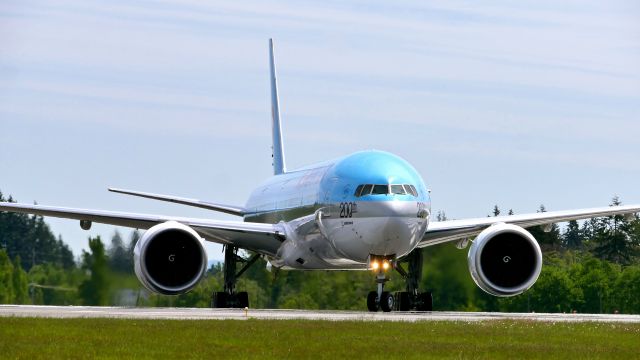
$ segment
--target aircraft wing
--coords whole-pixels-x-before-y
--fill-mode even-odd
[[[616,206],[564,211],[555,211],[538,213],[481,218],[457,220],[450,220],[430,223],[427,231],[418,246],[424,247],[446,242],[459,240],[474,237],[487,227],[497,223],[504,223],[517,225],[526,228],[534,226],[598,217],[617,215],[634,214],[640,212],[640,205],[630,205],[626,206]]]
[[[205,240],[221,244],[227,244],[254,251],[267,255],[275,255],[278,249],[285,238],[285,232],[280,225],[237,221],[225,221],[154,215],[70,208],[2,202],[0,206],[0,211],[7,211],[70,219],[81,220],[140,229],[147,229],[157,224],[172,220],[191,227],[202,236]]]
[[[244,208],[236,206],[212,203],[200,200],[174,196],[157,194],[152,193],[128,190],[113,188],[107,188],[111,192],[135,196],[157,200],[171,202],[184,205],[192,206],[225,213],[238,216],[242,216],[247,212]]]

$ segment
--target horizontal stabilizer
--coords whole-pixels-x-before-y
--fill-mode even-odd
[[[220,204],[211,203],[195,199],[186,198],[142,192],[113,188],[107,189],[112,192],[136,196],[157,200],[170,202],[185,205],[203,208],[206,209],[225,213],[238,216],[243,216],[246,212],[244,208],[242,207]]]

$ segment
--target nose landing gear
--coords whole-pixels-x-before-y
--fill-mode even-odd
[[[432,296],[431,292],[419,292],[418,288],[422,275],[422,271],[423,257],[421,249],[416,249],[403,258],[403,262],[408,262],[408,271],[404,270],[398,261],[394,261],[393,257],[379,256],[371,255],[369,260],[370,268],[376,272],[377,291],[370,291],[367,297],[367,307],[369,311],[374,312],[381,310],[385,312],[389,312],[393,310],[404,311],[432,311],[433,305]],[[385,271],[393,267],[406,281],[406,291],[398,292],[394,294],[384,290],[384,285],[388,280]]]
[[[381,310],[385,312],[389,312],[393,310],[395,305],[395,297],[389,292],[384,290],[384,284],[389,280],[386,275],[386,271],[392,267],[393,267],[393,261],[392,257],[376,256],[371,255],[369,261],[371,270],[377,271],[376,277],[377,287],[377,291],[370,291],[367,297],[367,307],[369,311],[374,312]]]

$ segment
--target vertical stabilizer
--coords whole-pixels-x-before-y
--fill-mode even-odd
[[[269,39],[270,71],[271,95],[272,119],[272,157],[274,172],[275,175],[281,174],[286,172],[285,163],[280,115],[279,103],[274,55],[273,40]]]

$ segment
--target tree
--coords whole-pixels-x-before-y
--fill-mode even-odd
[[[129,265],[128,253],[121,236],[118,230],[116,230],[111,240],[111,244],[108,252],[109,258],[109,265],[110,269],[116,272],[123,273],[127,273],[132,271],[131,267]]]
[[[0,247],[5,249],[9,258],[14,258],[19,255],[21,260],[21,267],[27,271],[33,266],[38,264],[49,263],[59,264],[68,269],[72,269],[75,265],[72,253],[68,246],[63,242],[61,237],[56,238],[45,221],[42,216],[31,216],[24,214],[9,212],[0,212]],[[14,202],[14,200],[11,196],[5,201]],[[0,202],[5,200],[0,192]]]
[[[108,305],[109,300],[108,296],[109,292],[108,268],[104,245],[101,240],[100,236],[93,238],[89,238],[89,246],[91,253],[83,251],[83,267],[89,274],[89,278],[82,282],[79,288],[80,297],[85,305]]]
[[[614,309],[622,313],[632,314],[636,314],[640,313],[640,292],[640,266],[628,266],[623,270],[621,274],[615,281],[613,293],[616,300]]]
[[[578,249],[582,247],[582,233],[579,226],[578,221],[574,220],[569,221],[566,229],[564,233],[562,238],[564,246],[569,249]]]
[[[594,249],[594,254],[600,258],[622,264],[629,264],[637,252],[637,248],[640,240],[634,233],[634,225],[622,215],[615,215],[607,217],[601,219],[599,231],[594,234],[594,240],[597,245]],[[618,196],[615,195],[610,206],[620,206],[621,202]]]
[[[29,299],[28,292],[28,281],[26,272],[22,269],[20,257],[16,256],[13,262],[13,269],[12,280],[14,295],[13,303],[18,304],[24,304],[28,303]]]
[[[0,303],[6,304],[12,302],[14,298],[13,279],[13,266],[5,250],[0,250]]]
[[[550,224],[542,226],[535,226],[528,229],[528,230],[545,250],[554,249],[558,248],[560,246],[561,242],[560,230],[557,224],[553,223],[554,224]],[[542,213],[546,212],[545,206],[541,204],[537,212]]]
[[[495,217],[499,216],[501,212],[497,204],[495,205],[494,206],[494,207],[492,211],[494,217]]]
[[[620,272],[620,266],[612,263],[594,258],[589,258],[579,263],[574,264],[570,271],[570,277],[583,292],[584,305],[577,307],[579,312],[590,313],[609,313],[613,312],[612,289],[617,278]]]
[[[137,230],[133,230],[131,233],[129,243],[127,247],[127,264],[128,272],[133,273],[134,271],[134,253],[135,247],[139,240],[141,236],[140,237],[140,232]]]
[[[68,245],[62,239],[61,235],[59,235],[57,241],[57,253],[58,253],[57,257],[61,266],[65,269],[71,269],[76,266],[73,254]]]

